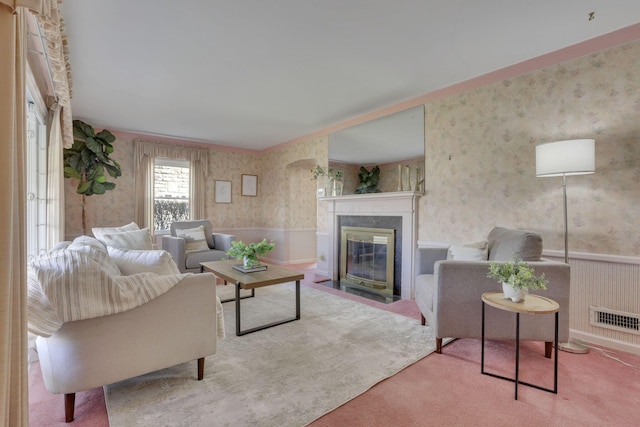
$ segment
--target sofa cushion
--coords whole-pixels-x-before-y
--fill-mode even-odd
[[[129,275],[147,272],[163,275],[172,274],[180,274],[178,267],[169,253],[163,250],[130,250],[111,247],[108,247],[109,254],[115,262],[123,275]]]
[[[102,236],[107,246],[115,247],[123,249],[144,250],[151,250],[152,246],[149,228],[144,228],[144,229],[132,231],[110,234],[105,234]]]
[[[209,247],[206,240],[204,229],[202,225],[194,228],[188,229],[175,229],[176,237],[180,237],[185,239],[185,253],[208,251]]]
[[[92,228],[92,232],[95,237],[96,238],[104,243],[103,235],[108,234],[122,233],[123,232],[139,230],[138,226],[134,221],[126,225],[115,227],[96,227]]]
[[[488,239],[489,255],[488,259],[492,261],[506,261],[511,259],[515,256],[519,256],[523,261],[539,261],[542,254],[542,238],[540,234],[534,231],[510,229],[502,227],[496,227],[489,232]]]

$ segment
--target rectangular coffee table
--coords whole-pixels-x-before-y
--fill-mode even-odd
[[[239,264],[237,260],[223,260],[221,261],[203,262],[201,264],[203,271],[211,272],[218,277],[224,280],[226,285],[227,282],[235,284],[236,329],[236,335],[239,336],[258,331],[300,319],[300,281],[304,278],[304,274],[277,266],[264,263],[269,267],[264,271],[245,273],[233,269],[233,265]],[[251,290],[253,297],[256,288],[289,282],[295,281],[296,303],[296,312],[295,317],[279,321],[244,330],[241,330],[241,312],[240,307],[241,303],[240,290],[243,289]]]

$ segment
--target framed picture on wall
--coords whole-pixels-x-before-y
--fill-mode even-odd
[[[219,180],[215,180],[215,188],[214,199],[215,203],[231,203],[231,181]]]
[[[257,175],[253,175],[243,174],[242,177],[241,196],[257,196]]]

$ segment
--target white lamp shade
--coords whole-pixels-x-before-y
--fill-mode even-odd
[[[536,146],[536,177],[547,177],[567,175],[573,175],[590,174],[595,172],[595,139],[578,139],[576,140],[568,140],[546,143]]]

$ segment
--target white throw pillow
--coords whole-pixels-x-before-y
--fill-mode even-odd
[[[123,275],[129,275],[147,272],[155,273],[161,275],[180,274],[178,267],[170,254],[164,250],[131,250],[112,247],[108,247],[109,253],[119,268]]]
[[[105,234],[102,236],[107,246],[115,247],[123,249],[144,250],[151,250],[152,248],[150,233],[148,228],[144,228],[144,229],[119,233],[109,234]]]
[[[488,259],[488,242],[484,239],[483,241],[467,243],[460,246],[450,246],[448,253],[447,259],[473,261],[480,261]]]
[[[104,242],[103,236],[106,234],[113,234],[131,231],[139,230],[138,226],[134,221],[126,225],[117,227],[96,227],[92,228],[92,232],[95,237],[96,238],[101,241]]]
[[[204,231],[204,227],[202,225],[195,228],[189,229],[176,229],[175,232],[177,237],[181,237],[185,239],[185,253],[205,251],[209,250]]]

